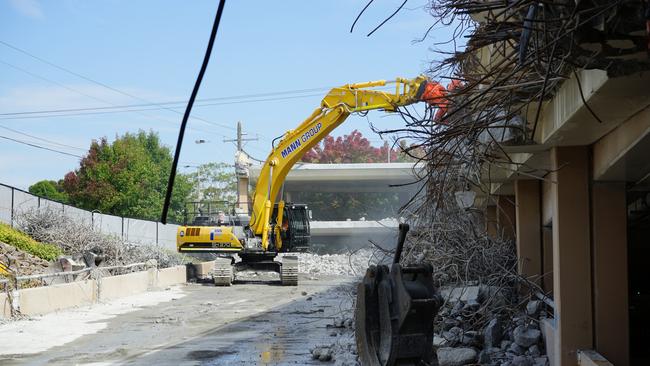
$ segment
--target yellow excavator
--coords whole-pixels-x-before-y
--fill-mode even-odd
[[[230,215],[209,213],[197,215],[192,224],[179,227],[177,233],[177,248],[179,252],[210,252],[228,256],[237,253],[242,260],[236,263],[234,259],[218,261],[212,276],[216,285],[230,285],[235,272],[246,269],[278,271],[283,285],[298,285],[298,265],[296,256],[283,256],[282,263],[274,260],[278,253],[306,250],[309,246],[310,230],[307,206],[303,204],[286,203],[282,198],[283,183],[289,171],[304,154],[345,121],[349,115],[373,110],[396,111],[398,107],[405,106],[422,101],[439,106],[444,95],[444,88],[422,76],[411,79],[398,78],[390,82],[385,80],[352,84],[334,88],[325,96],[318,108],[294,130],[287,131],[273,147],[261,170],[253,195],[251,215]],[[394,91],[377,90],[389,84],[395,84]]]

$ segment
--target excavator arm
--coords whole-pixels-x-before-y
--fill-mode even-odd
[[[289,171],[304,154],[345,121],[348,116],[354,113],[372,110],[396,111],[398,107],[425,101],[432,105],[443,105],[446,91],[440,84],[430,81],[424,75],[411,79],[399,78],[391,82],[384,80],[346,85],[332,89],[323,99],[320,106],[294,130],[287,131],[277,145],[273,147],[261,170],[253,196],[253,203],[250,226],[255,236],[261,237],[261,244],[264,251],[268,249],[270,235],[275,235],[275,245],[277,250],[281,250],[282,244],[280,232],[282,228],[284,202],[281,196],[278,204],[276,225],[271,227],[271,217],[276,200]],[[395,92],[388,92],[371,88],[386,86],[390,83],[395,83]]]

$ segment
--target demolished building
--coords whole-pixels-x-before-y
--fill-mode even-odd
[[[431,79],[451,78],[448,113],[433,125],[435,109],[423,117],[404,113],[409,126],[401,131],[403,137],[419,140],[429,153],[425,159],[436,180],[428,183],[428,199],[433,200],[452,190],[471,190],[478,193],[476,205],[483,209],[486,228],[489,234],[510,236],[516,243],[519,273],[537,286],[542,297],[552,309],[552,317],[544,318],[541,324],[550,365],[646,365],[650,359],[650,352],[644,344],[646,327],[650,326],[648,284],[643,264],[650,259],[647,240],[650,227],[650,66],[649,50],[650,14],[647,1],[480,1],[434,0],[428,5],[437,23],[456,25],[455,38],[469,37],[466,46],[430,68]]]

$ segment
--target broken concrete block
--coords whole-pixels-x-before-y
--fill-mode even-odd
[[[539,347],[537,344],[533,344],[535,345],[530,346],[528,350],[528,354],[532,357],[535,358],[541,356],[541,352]]]
[[[532,328],[525,326],[517,326],[513,333],[514,342],[520,346],[526,348],[528,348],[534,344],[536,344],[540,341],[541,337],[541,331],[537,329]]]
[[[512,343],[511,341],[507,340],[502,340],[501,343],[500,348],[505,351],[506,350],[509,348]]]
[[[549,364],[548,357],[546,356],[539,356],[541,357],[536,357],[534,361],[534,366],[548,366]]]
[[[482,336],[476,331],[466,331],[462,336],[461,343],[466,346],[476,347],[479,348],[482,343]]]
[[[526,352],[526,348],[522,347],[516,343],[512,343],[506,351],[515,355],[522,355]]]
[[[501,343],[503,336],[503,332],[502,325],[499,319],[493,318],[483,330],[483,334],[485,347],[499,347]]]
[[[482,304],[483,304],[489,301],[489,308],[506,306],[510,301],[508,300],[512,297],[512,293],[511,289],[495,286],[480,285],[479,289],[477,301]]]
[[[211,273],[214,269],[215,265],[215,261],[207,261],[209,262],[194,263],[193,265],[195,270],[195,274],[198,279],[203,280],[207,280],[211,278]]]
[[[79,261],[75,261],[72,257],[67,256],[63,256],[59,258],[59,260],[60,264],[64,272],[75,271],[83,269],[86,267],[85,263]]]
[[[446,339],[437,335],[434,335],[433,341],[433,345],[436,347],[439,347],[447,345],[447,343],[448,343]]]
[[[486,365],[491,363],[491,359],[490,354],[487,350],[484,350],[480,352],[478,356],[478,363],[482,365]]]
[[[511,364],[511,366],[533,366],[533,361],[531,358],[524,356],[516,356],[512,359]]]
[[[324,349],[322,349],[320,354],[318,358],[319,361],[323,361],[324,362],[333,360],[332,359],[332,350],[328,348]]]
[[[477,353],[474,349],[470,348],[458,348],[444,347],[437,350],[437,354],[439,366],[461,366],[469,364],[475,363],[477,359]]]
[[[471,315],[480,309],[480,304],[476,301],[470,300],[464,305],[462,309],[462,313],[466,315]]]
[[[459,324],[459,322],[457,320],[449,318],[445,318],[442,323],[442,329],[445,331],[447,331],[454,327],[458,326]]]
[[[527,302],[526,311],[527,315],[532,317],[536,316],[539,312],[541,308],[541,301],[537,300]]]
[[[450,331],[443,332],[442,336],[450,343],[448,344],[454,345],[458,344],[462,339],[463,334],[463,330],[458,327],[454,327],[449,330]]]

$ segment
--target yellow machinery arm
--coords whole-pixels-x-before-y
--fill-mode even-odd
[[[423,75],[412,79],[399,78],[391,82],[385,80],[345,85],[331,90],[322,101],[320,106],[295,129],[286,132],[279,143],[273,149],[262,167],[253,196],[253,205],[250,226],[256,236],[261,236],[263,251],[268,249],[269,235],[276,234],[276,250],[280,249],[282,245],[280,234],[284,204],[281,196],[278,205],[276,225],[273,229],[270,222],[274,204],[289,171],[305,152],[310,149],[341,124],[342,124],[351,113],[373,110],[384,110],[392,113],[399,107],[425,100],[432,104],[439,102],[432,99],[440,98],[444,95],[436,95],[434,87],[440,84],[430,82]],[[395,83],[395,92],[387,92],[370,88],[385,86],[390,83]]]

